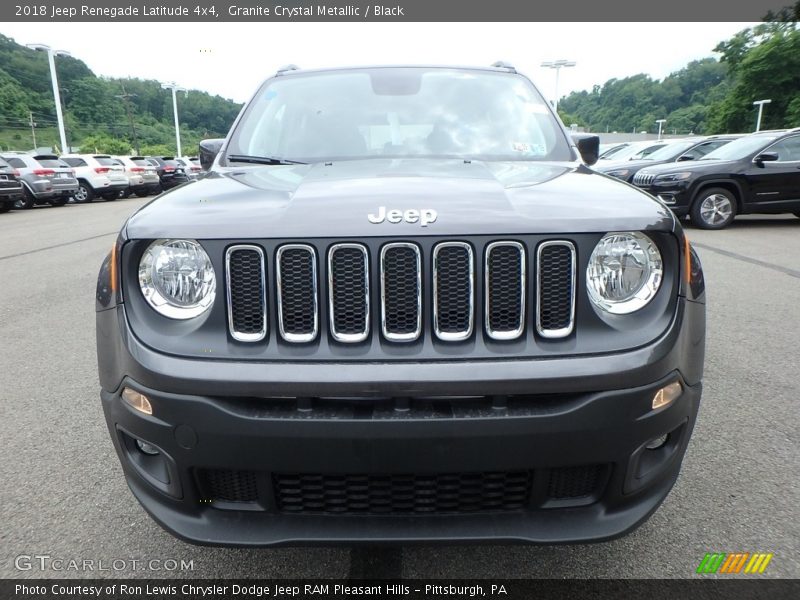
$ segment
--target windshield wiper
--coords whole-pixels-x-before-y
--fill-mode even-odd
[[[251,156],[245,155],[229,155],[225,158],[230,162],[241,162],[259,164],[274,165],[308,164],[303,162],[272,157]]]

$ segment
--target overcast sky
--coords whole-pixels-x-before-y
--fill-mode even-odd
[[[511,63],[534,80],[548,98],[554,95],[555,71],[540,68],[540,62],[562,59],[577,61],[577,67],[560,70],[559,96],[613,79],[644,72],[658,80],[686,65],[689,61],[714,55],[712,49],[718,42],[753,24],[743,23],[299,23],[107,23],[0,23],[0,31],[20,43],[40,43],[68,51],[85,62],[96,75],[112,77],[126,76],[175,82],[187,88],[203,90],[241,102],[247,100],[260,82],[289,62],[305,68],[377,64],[432,64],[487,65],[501,59]]]

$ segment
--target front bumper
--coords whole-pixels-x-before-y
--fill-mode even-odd
[[[123,307],[98,312],[98,353],[101,366],[102,402],[108,426],[131,490],[154,519],[176,536],[199,544],[248,545],[325,542],[330,543],[495,540],[553,543],[605,540],[624,534],[643,522],[662,502],[676,480],[698,410],[701,391],[705,306],[682,299],[673,327],[652,345],[625,353],[544,360],[340,365],[319,363],[270,365],[182,359],[156,353],[137,340],[128,328]],[[511,509],[502,501],[491,510],[424,512],[381,513],[363,509],[364,477],[375,476],[385,485],[391,475],[405,482],[402,493],[438,496],[476,474],[526,474],[525,493]],[[651,402],[658,388],[677,380],[684,393],[667,407],[652,411]],[[147,395],[153,407],[152,417],[135,411],[119,397],[125,386]],[[144,458],[133,441],[140,439],[160,448],[160,462]],[[246,484],[253,488],[244,500],[219,489],[220,478],[235,490]],[[667,444],[656,450],[645,450],[644,445],[668,433]],[[285,480],[306,480],[306,488],[285,490]],[[410,488],[409,480],[421,481],[422,490]],[[322,498],[326,508],[319,509],[313,498]],[[462,493],[475,495],[468,481]],[[491,475],[488,494],[499,479]]]
[[[652,184],[645,186],[636,186],[652,195],[659,198],[665,204],[678,216],[683,216],[689,213],[691,206],[691,198],[689,194],[688,185],[684,180],[677,182],[670,182],[658,184]]]

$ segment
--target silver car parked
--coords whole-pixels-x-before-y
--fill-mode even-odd
[[[31,208],[36,204],[49,204],[55,207],[63,206],[78,189],[78,182],[75,177],[73,169],[56,155],[32,155],[20,152],[9,152],[2,155],[5,160],[19,172],[18,178],[21,182],[23,187],[23,197],[15,203],[15,208]]]

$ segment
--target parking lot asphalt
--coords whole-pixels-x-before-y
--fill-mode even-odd
[[[124,219],[147,200],[131,199],[55,208],[46,207],[0,215],[0,358],[0,577],[83,577],[90,576],[228,578],[346,577],[609,578],[692,577],[705,552],[774,552],[774,557],[763,577],[800,577],[800,298],[800,219],[791,216],[739,218],[728,230],[716,232],[688,229],[704,263],[708,293],[708,332],[705,388],[700,414],[679,481],[661,508],[642,527],[624,538],[602,544],[541,547],[496,545],[434,546],[363,549],[316,547],[247,550],[195,547],[169,536],[147,516],[128,490],[102,418],[95,358],[94,301],[96,272]],[[37,555],[66,560],[93,561],[95,571],[53,570],[17,570],[15,557]],[[192,561],[193,571],[145,570],[149,560]],[[108,570],[97,571],[102,560]]]

